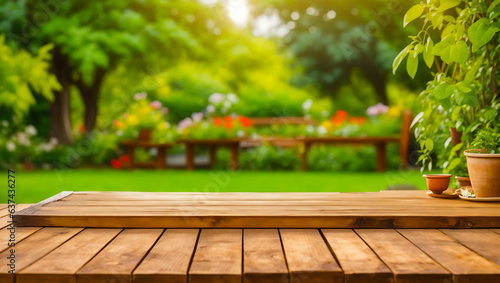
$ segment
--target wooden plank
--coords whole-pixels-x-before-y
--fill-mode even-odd
[[[446,229],[440,230],[455,239],[468,248],[472,250],[483,257],[495,263],[500,266],[500,235],[495,233],[492,231],[484,229],[473,230],[453,229],[455,230]]]
[[[498,234],[500,234],[500,229],[489,229],[492,231]]]
[[[327,242],[339,263],[344,273],[345,282],[374,282],[393,282],[394,276],[389,269],[355,232],[350,229],[323,229],[322,232]]]
[[[404,192],[359,193],[202,193],[92,192],[74,193],[55,202],[50,202],[34,208],[32,214],[17,214],[18,226],[66,226],[132,228],[315,228],[491,228],[500,227],[500,203],[480,203],[431,198],[427,196],[425,191],[406,191]]]
[[[244,254],[244,265],[243,270],[245,283],[289,282],[289,276],[278,230],[276,229],[244,229],[244,244],[243,248]]]
[[[38,203],[33,205],[29,205],[29,206],[20,210],[18,208],[18,212],[15,214],[17,215],[29,215],[34,213],[38,210],[37,209],[45,205],[46,204],[56,202],[72,194],[74,192],[70,191],[64,191],[62,192],[42,201]]]
[[[39,230],[43,228],[41,227],[19,227],[11,228],[7,227],[0,230],[0,252],[2,252],[7,249],[9,248],[9,243],[14,243],[16,244],[28,237]],[[13,240],[12,237],[12,231],[15,231],[15,237]]]
[[[0,210],[6,209],[8,205],[9,204],[0,204]]]
[[[454,282],[491,282],[500,281],[500,268],[494,264],[473,252],[438,230],[432,229],[403,229],[398,231],[419,248],[452,273]]]
[[[318,230],[316,229],[279,229],[280,232],[284,251],[290,274],[290,282],[309,282],[313,283],[334,282],[342,282],[344,277],[340,268]]]
[[[77,273],[77,283],[83,283],[132,282],[132,273],[135,268],[154,244],[164,230],[158,229],[126,229],[121,233],[98,254],[79,271]]]
[[[199,229],[167,229],[145,258],[136,269],[133,273],[134,283],[146,283],[165,282],[176,283],[187,282],[187,274],[188,270],[198,238]]]
[[[372,249],[378,256],[391,270],[395,275],[396,282],[423,282],[427,283],[440,282],[451,282],[452,278],[451,274],[439,264],[427,255],[396,231],[392,229],[357,229],[356,232]]]
[[[76,272],[89,261],[117,235],[122,231],[119,229],[86,229],[62,245],[51,252],[47,255],[16,274],[16,283],[36,283],[40,282],[63,283],[71,283],[76,282]]]
[[[219,282],[236,283],[241,283],[242,275],[242,230],[238,229],[203,229],[200,234],[196,251],[189,270],[189,283],[214,283]]]
[[[19,271],[38,260],[65,242],[83,229],[81,228],[62,228],[50,227],[48,228],[43,228],[22,241],[18,244],[16,244],[15,251],[15,272]],[[7,265],[10,261],[7,257],[11,256],[10,249],[0,252],[0,264],[3,268],[0,269],[0,282],[14,282],[14,276],[8,273]]]
[[[6,211],[6,215],[0,218],[0,229],[10,226],[12,223],[11,215],[7,209]],[[16,205],[15,209],[18,211],[22,210],[31,206],[33,205],[31,204],[16,204]],[[18,216],[15,216],[15,219],[18,223],[19,219],[16,217]]]

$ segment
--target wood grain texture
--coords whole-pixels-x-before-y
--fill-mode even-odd
[[[486,229],[482,229],[467,231],[470,233],[464,233],[465,231],[461,229],[443,229],[442,232],[451,237],[457,240],[462,244],[468,248],[472,250],[483,257],[495,263],[500,266],[500,235]],[[491,248],[493,247],[499,247],[497,248]]]
[[[165,282],[176,283],[187,282],[187,273],[194,251],[198,239],[199,229],[167,229],[145,258],[136,269],[133,274],[135,283],[146,283]]]
[[[83,229],[81,228],[62,228],[50,227],[48,228],[43,228],[30,236],[15,246],[15,270],[17,272],[35,262],[65,242]],[[3,268],[0,271],[0,282],[14,282],[14,276],[8,273],[7,264],[10,260],[6,258],[11,255],[10,248],[0,253],[0,263]]]
[[[395,275],[396,282],[423,282],[427,283],[440,282],[452,282],[452,277],[449,272],[396,231],[391,229],[357,229],[356,232],[371,248],[378,256],[391,270]]]
[[[6,213],[5,216],[1,217],[0,220],[0,229],[7,227],[11,225],[13,220],[11,217],[11,215],[8,209],[7,209],[3,212]],[[16,204],[15,208],[17,212],[27,208],[31,207],[34,204]],[[19,220],[15,214],[14,216],[16,222],[17,220],[17,225]]]
[[[141,261],[160,236],[163,230],[159,229],[125,229],[96,256],[81,269],[77,273],[77,283],[121,283],[132,282],[132,273],[135,268]]]
[[[342,282],[344,277],[340,268],[318,230],[316,229],[280,229],[280,231],[283,247],[290,274],[290,282],[309,282],[313,283],[334,282]]]
[[[393,191],[374,193],[184,193],[105,192],[76,192],[54,202],[47,202],[30,210],[30,214],[18,213],[16,217],[20,226],[68,226],[122,228],[296,228],[491,228],[500,227],[500,203],[481,203],[431,198],[427,196],[425,191]]]
[[[17,227],[14,229],[7,227],[0,230],[0,252],[2,252],[7,249],[9,248],[9,243],[12,244],[16,244],[20,242],[24,239],[28,237],[32,234],[41,229],[43,228],[41,227]],[[14,237],[15,237],[13,240],[11,231],[15,231]]]
[[[243,262],[244,262],[243,272],[244,274],[244,283],[289,282],[289,278],[288,271],[282,247],[279,233],[277,229],[244,229],[244,247],[243,245],[244,256]]]
[[[242,230],[238,229],[203,229],[200,234],[196,250],[189,272],[189,282],[194,283],[216,283],[220,282],[241,283],[242,279]]]
[[[81,232],[33,264],[22,270],[17,275],[16,283],[36,283],[40,282],[63,283],[72,283],[76,282],[76,272],[89,261],[115,237],[122,230],[118,229],[86,229]]]
[[[393,282],[394,276],[389,269],[354,231],[350,229],[323,229],[322,232],[327,242],[339,263],[344,273],[344,278],[345,282],[374,282]]]
[[[454,282],[467,282],[471,283],[476,282],[491,282],[500,281],[500,267],[494,264],[473,252],[438,230],[432,229],[402,229],[398,231],[415,245],[452,273]]]

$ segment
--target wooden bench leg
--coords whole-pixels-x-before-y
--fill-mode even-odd
[[[194,145],[188,144],[186,144],[186,169],[189,170],[193,170],[194,168]]]
[[[301,155],[301,170],[303,171],[307,171],[307,160],[308,154],[311,144],[307,143],[304,143],[304,150]]]
[[[133,146],[128,146],[127,149],[127,155],[129,159],[128,168],[129,169],[133,169],[134,167],[134,157],[135,147]]]
[[[216,155],[217,147],[215,146],[210,146],[209,151],[209,155],[210,169],[213,169],[215,166],[216,159]]]
[[[158,155],[157,159],[158,163],[157,165],[158,169],[165,169],[166,167],[166,148],[164,147],[159,147],[158,150]]]
[[[377,143],[376,145],[377,165],[377,171],[380,172],[385,172],[386,170],[386,144],[384,143]]]
[[[236,144],[237,145],[231,145],[230,148],[230,160],[231,164],[230,165],[230,169],[234,171],[238,169],[239,167],[239,152],[238,147],[240,147]]]

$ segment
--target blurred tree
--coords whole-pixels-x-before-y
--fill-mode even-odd
[[[165,1],[113,0],[102,2],[89,2],[77,0],[42,2],[34,0],[24,0],[15,2],[3,2],[0,6],[0,32],[6,33],[7,37],[13,45],[24,47],[32,51],[37,50],[39,46],[49,42],[54,44],[52,55],[52,71],[63,88],[56,92],[50,108],[51,116],[51,135],[66,143],[72,143],[68,104],[70,90],[73,85],[78,89],[85,107],[84,124],[87,132],[91,132],[95,127],[98,110],[98,98],[105,75],[121,64],[127,64],[131,69],[143,67],[149,63],[166,58],[173,60],[188,52],[196,52],[200,45],[185,27],[189,20],[184,17],[177,21],[171,15],[173,9],[200,9],[199,5],[192,5],[183,1]]]
[[[264,15],[277,14],[282,22],[281,28],[288,31],[284,37],[278,39],[290,49],[297,58],[297,63],[305,70],[295,79],[295,83],[300,85],[313,83],[319,85],[327,95],[334,96],[339,94],[336,90],[348,81],[351,73],[354,69],[359,69],[373,86],[379,101],[388,104],[386,86],[393,59],[404,44],[407,32],[403,30],[401,22],[405,10],[414,3],[395,0],[387,1],[380,0],[366,1],[318,0],[307,1],[293,0],[251,0],[255,5],[257,14]]]
[[[34,94],[39,94],[49,100],[53,100],[53,92],[61,89],[56,79],[49,71],[50,63],[50,53],[51,45],[46,45],[39,49],[36,56],[33,56],[25,50],[21,50],[14,52],[9,46],[5,45],[5,39],[3,35],[0,35],[0,118],[8,120],[14,115],[19,120],[23,119],[28,113],[30,107],[36,103]]]

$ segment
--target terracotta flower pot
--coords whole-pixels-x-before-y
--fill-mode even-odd
[[[467,165],[472,187],[477,198],[488,197],[500,197],[500,154],[491,154],[485,153],[487,150],[465,150],[464,153],[467,158]],[[478,153],[471,153],[473,152],[480,152]]]
[[[139,140],[142,141],[151,141],[152,129],[148,128],[143,128],[145,129],[140,129],[139,134]]]
[[[429,174],[427,175],[423,175],[426,179],[427,186],[429,190],[433,192],[435,194],[440,194],[444,191],[448,189],[449,184],[451,176],[450,174]]]
[[[472,186],[470,180],[470,179],[471,178],[467,177],[456,176],[455,179],[459,182],[459,186],[460,188],[465,187],[470,187]]]

